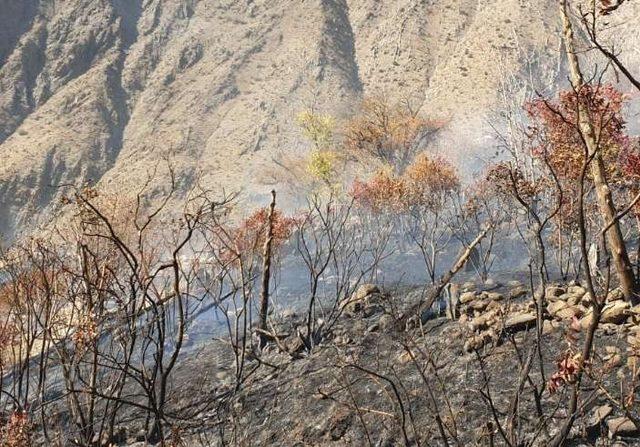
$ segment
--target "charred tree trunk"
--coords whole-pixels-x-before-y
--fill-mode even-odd
[[[269,208],[267,226],[267,233],[265,239],[263,250],[262,278],[261,285],[260,307],[259,320],[259,335],[260,339],[259,344],[260,348],[266,346],[268,339],[265,334],[267,331],[267,318],[269,307],[269,290],[271,271],[271,257],[273,234],[273,225],[276,202],[276,193],[274,189],[271,192],[272,199]]]
[[[479,234],[460,255],[452,267],[440,278],[438,282],[427,295],[424,301],[417,305],[398,320],[397,324],[399,329],[404,330],[409,319],[414,316],[420,316],[423,312],[431,308],[447,285],[451,282],[457,273],[462,269],[469,259],[479,243],[483,240],[492,227],[490,226],[482,230]]]

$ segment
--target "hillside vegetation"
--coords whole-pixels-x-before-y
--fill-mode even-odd
[[[153,445],[158,446],[328,445],[403,446],[640,446],[640,139],[637,118],[640,72],[628,47],[637,41],[638,3],[632,0],[530,2],[381,2],[325,0],[317,2],[95,1],[43,2],[8,2],[14,21],[3,19],[0,78],[2,112],[0,186],[2,244],[0,248],[0,447]],[[475,63],[481,53],[493,58]]]

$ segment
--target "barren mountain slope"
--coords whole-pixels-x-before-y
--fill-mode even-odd
[[[161,158],[170,157],[182,192],[197,179],[211,188],[245,189],[249,198],[258,197],[270,187],[264,184],[279,158],[306,149],[295,123],[297,112],[312,107],[341,117],[348,114],[361,96],[383,93],[393,98],[413,98],[425,114],[451,120],[440,146],[460,161],[470,161],[469,153],[482,154],[488,141],[484,113],[498,107],[501,81],[513,75],[525,75],[531,68],[542,86],[558,81],[561,65],[554,0],[303,0],[1,0],[0,39],[0,231],[11,237],[45,220],[58,205],[59,184],[94,182],[122,194],[137,191]],[[632,25],[640,10],[634,3],[625,11],[635,38],[624,44],[632,49],[639,39]],[[166,177],[155,180],[155,188],[166,187]]]

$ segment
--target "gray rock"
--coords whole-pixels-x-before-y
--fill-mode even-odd
[[[601,426],[605,421],[607,417],[611,414],[613,410],[610,405],[603,405],[592,409],[586,421],[586,425],[588,429],[592,429]]]
[[[601,320],[602,323],[606,323],[619,324],[623,323],[628,317],[628,311],[631,307],[629,302],[617,300],[607,304],[602,311]]]
[[[639,428],[629,419],[625,417],[620,417],[607,420],[607,425],[609,433],[609,438],[613,438],[623,436],[634,436],[640,433]]]
[[[465,292],[460,295],[459,302],[462,304],[467,304],[476,299],[477,295],[475,292],[471,291],[466,291],[468,292]]]
[[[387,332],[393,329],[394,326],[396,321],[395,320],[391,315],[387,314],[383,314],[378,321],[378,324],[381,331]]]
[[[521,313],[519,314],[513,315],[507,318],[504,325],[505,330],[513,332],[523,330],[535,326],[537,318],[535,314],[531,313]]]
[[[624,295],[621,289],[617,288],[612,290],[607,294],[607,301],[610,302],[615,301],[624,300]]]
[[[558,315],[556,314],[563,309],[567,308],[569,305],[568,303],[562,300],[558,300],[549,304],[547,307],[547,311],[548,311],[550,315],[554,316]]]
[[[579,295],[580,297],[584,296],[587,292],[587,291],[584,287],[577,285],[570,285],[567,289],[567,294],[574,295]]]
[[[358,288],[352,295],[347,302],[342,304],[343,309],[347,312],[353,314],[358,313],[364,311],[367,306],[367,302],[372,296],[380,293],[380,289],[376,285],[372,284],[362,284]]]
[[[510,291],[510,296],[513,300],[514,299],[520,298],[527,295],[528,291],[527,287],[521,286],[517,286],[519,287],[513,288]]]
[[[546,289],[545,294],[548,299],[559,297],[564,294],[566,293],[566,289],[562,287],[554,285],[548,285]]]

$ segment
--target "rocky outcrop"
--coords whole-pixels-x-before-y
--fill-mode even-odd
[[[459,321],[467,328],[467,341],[463,349],[469,352],[483,348],[486,344],[499,344],[505,336],[536,327],[538,320],[534,301],[526,298],[526,292],[519,284],[511,287],[509,293],[510,299],[505,300],[503,295],[496,292],[474,291],[470,284],[461,296],[460,303],[461,317]],[[547,304],[542,314],[543,322],[543,333],[551,332],[561,327],[587,329],[591,324],[593,316],[589,296],[583,287],[575,284],[570,286],[556,285],[547,286],[544,295],[544,300]],[[609,333],[620,333],[631,332],[628,343],[634,347],[637,342],[633,331],[637,330],[638,310],[625,301],[619,289],[613,289],[607,295],[607,302],[602,309],[599,330]],[[618,352],[612,352],[604,359],[616,363],[619,357]]]

